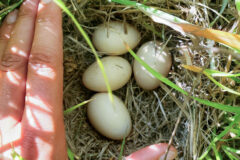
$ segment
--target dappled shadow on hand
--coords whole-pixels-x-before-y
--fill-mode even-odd
[[[58,118],[59,114],[54,114],[54,107],[59,107],[48,103],[49,99],[44,96],[36,91],[36,89],[32,90],[34,87],[31,86],[31,84],[23,85],[24,89],[24,95],[17,96],[14,92],[14,88],[18,88],[21,84],[23,79],[19,78],[20,77],[16,72],[12,71],[0,71],[0,78],[5,79],[4,80],[0,87],[0,92],[2,92],[2,99],[0,103],[0,159],[3,158],[4,159],[11,158],[11,154],[13,150],[24,158],[33,160],[36,159],[46,159],[46,157],[53,156],[54,147],[56,142],[57,136],[56,132],[58,127],[60,127],[55,124],[62,118]],[[36,66],[31,68],[39,78],[39,82],[44,81],[48,81],[51,83],[56,81],[55,72],[54,70],[46,65]],[[26,78],[24,81],[26,84]],[[42,86],[43,89],[46,86]],[[3,111],[6,110],[7,112]]]

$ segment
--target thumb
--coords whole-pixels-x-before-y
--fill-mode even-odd
[[[156,144],[148,146],[137,151],[126,157],[125,156],[125,160],[163,160],[165,156],[165,153],[168,147],[168,144],[166,143],[158,143],[160,144]],[[173,160],[177,155],[177,150],[172,146],[171,146],[168,153],[166,160]]]

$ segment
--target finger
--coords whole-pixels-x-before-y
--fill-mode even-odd
[[[166,149],[167,151],[168,145],[169,144],[163,143],[159,143],[161,144],[156,144],[148,146],[137,151],[126,157],[125,160],[164,160]],[[173,147],[171,146],[168,153],[166,160],[173,160],[177,155],[177,150]]]
[[[4,71],[21,70],[26,70],[27,58],[31,48],[33,38],[34,28],[37,10],[38,8],[38,0],[25,0],[21,6],[16,23],[10,36],[10,38],[7,45],[5,50],[1,58],[1,64],[0,69]],[[26,72],[22,73],[20,74],[26,75]]]
[[[20,136],[14,135],[20,133],[14,127],[14,129],[10,131],[8,127],[2,127],[3,125],[4,124],[8,123],[10,120],[5,119],[4,122],[0,120],[0,127],[1,125],[0,132],[0,156],[2,153],[2,158],[5,159],[10,158],[11,152],[11,142],[15,141],[16,142],[19,137]],[[14,11],[8,14],[3,23],[0,29],[0,58],[7,44],[9,39],[10,39],[10,35],[11,33],[17,18],[18,10],[14,10]],[[1,71],[0,73],[0,79],[1,77]],[[5,126],[7,125],[4,125]]]
[[[14,11],[8,14],[2,25],[0,29],[0,57],[4,50],[10,37],[10,35],[12,31],[12,29],[16,21],[18,13],[18,10],[14,10]]]
[[[49,2],[47,5],[41,2],[39,6],[41,8],[38,13],[36,21],[36,25],[34,38],[30,56],[29,59],[27,80],[26,103],[22,122],[23,128],[23,148],[25,149],[22,154],[25,159],[35,159],[34,155],[38,155],[38,159],[66,159],[65,137],[63,121],[62,103],[63,71],[62,61],[63,55],[62,44],[61,11],[54,2]],[[45,151],[41,149],[45,147]]]
[[[10,128],[21,120],[23,111],[25,94],[26,73],[27,65],[27,55],[30,51],[31,47],[35,21],[38,5],[38,0],[25,0],[21,6],[18,15],[17,19],[11,33],[3,53],[0,58],[0,93],[0,123],[1,129],[6,128]]]

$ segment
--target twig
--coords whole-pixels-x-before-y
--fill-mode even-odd
[[[168,153],[172,143],[173,139],[173,138],[175,135],[179,124],[182,116],[182,111],[180,111],[177,121],[175,125],[175,127],[172,133],[170,140],[169,139],[168,147],[165,153],[164,160],[166,160]]]

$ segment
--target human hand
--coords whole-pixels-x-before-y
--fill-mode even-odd
[[[63,69],[62,62],[63,53],[62,48],[62,40],[61,11],[54,2],[50,0],[46,0],[39,2],[39,0],[25,0],[19,11],[14,11],[7,16],[0,29],[0,159],[12,159],[11,154],[13,150],[27,160],[67,159],[64,128],[62,106]]]
[[[167,143],[160,143],[158,144],[154,144],[141,149],[135,152],[124,158],[124,160],[173,160],[177,155],[177,150],[172,146],[170,146],[169,150],[166,155],[166,151],[167,151],[169,146],[168,145]]]

